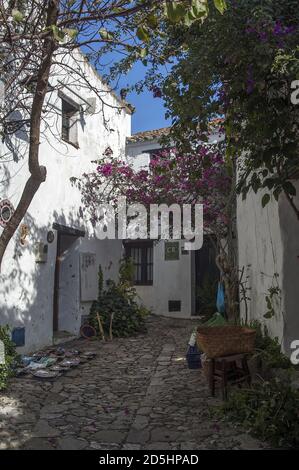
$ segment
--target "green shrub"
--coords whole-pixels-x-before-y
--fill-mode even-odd
[[[293,368],[292,364],[289,358],[281,352],[281,346],[279,342],[278,338],[271,338],[269,335],[266,327],[262,328],[261,324],[257,321],[255,321],[250,323],[250,327],[256,329],[255,354],[262,362],[264,367],[267,369],[289,369]]]
[[[127,257],[123,257],[120,262],[119,273],[119,284],[123,285],[132,286],[133,286],[134,279],[135,267],[132,258]]]
[[[217,413],[228,418],[232,421],[241,425],[255,436],[270,443],[274,446],[280,447],[299,448],[299,391],[292,389],[290,385],[275,379],[274,380],[261,382],[253,385],[252,389],[241,389],[231,393],[227,402],[226,402],[218,408]]]
[[[8,326],[0,326],[0,340],[4,343],[5,357],[5,364],[0,364],[0,391],[6,388],[9,377],[13,376],[13,365],[17,358],[17,352],[16,354],[15,344],[11,340],[10,330]]]
[[[286,369],[293,368],[292,364],[289,358],[281,352],[281,347],[279,343],[278,338],[273,339],[268,336],[264,337],[262,342],[256,349],[259,356],[263,362],[266,368],[273,369]]]
[[[255,436],[263,440],[270,442],[273,446],[295,448],[299,448],[299,391],[292,389],[290,380],[282,380],[277,377],[269,380],[262,380],[259,374],[260,380],[254,383],[250,389],[245,389],[235,390],[230,393],[228,401],[218,408],[217,413],[228,418],[228,419],[241,425]],[[291,379],[294,367],[293,367],[288,357],[281,352],[281,347],[277,338],[272,339],[269,335],[266,327],[261,325],[259,321],[253,321],[245,325],[256,330],[255,352],[254,355],[261,363],[262,375],[268,375],[267,373],[271,369],[285,369]]]
[[[123,259],[120,264],[120,279],[118,284],[112,282],[107,290],[103,290],[102,278],[103,279],[101,267],[99,269],[99,293],[97,301],[93,302],[90,312],[90,323],[99,333],[99,327],[97,317],[98,312],[102,322],[105,335],[109,335],[111,316],[113,314],[112,334],[116,337],[129,336],[133,334],[146,331],[145,322],[145,318],[149,312],[144,306],[138,304],[136,300],[137,296],[136,292],[132,284],[132,265],[131,260]]]

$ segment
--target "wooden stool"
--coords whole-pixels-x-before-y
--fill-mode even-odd
[[[210,391],[212,396],[215,396],[215,388],[216,382],[220,383],[222,394],[223,400],[227,400],[227,387],[228,383],[232,384],[236,384],[240,385],[245,382],[250,386],[251,384],[251,377],[247,361],[247,354],[239,354],[227,356],[214,358],[210,358],[209,379]]]

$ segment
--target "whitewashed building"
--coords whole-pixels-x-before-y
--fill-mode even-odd
[[[40,148],[40,164],[47,166],[47,180],[40,187],[23,221],[10,243],[3,259],[0,283],[0,324],[9,324],[13,330],[13,336],[22,351],[31,351],[43,346],[51,344],[54,338],[78,334],[82,321],[89,312],[91,301],[97,297],[97,275],[99,264],[103,269],[105,279],[117,279],[122,244],[118,241],[100,241],[94,237],[94,232],[90,223],[80,217],[80,193],[70,182],[70,177],[81,177],[83,173],[93,170],[92,160],[96,160],[109,145],[116,155],[125,152],[126,137],[130,135],[131,111],[108,88],[80,53],[70,65],[74,68],[78,67],[88,79],[90,86],[80,85],[73,75],[62,73],[57,67],[53,71],[47,96],[49,112],[45,120]],[[28,131],[24,128],[16,133],[13,147],[9,143],[1,145],[0,190],[1,222],[9,209],[8,205],[16,206],[28,176]],[[92,92],[91,85],[101,96]]]
[[[80,53],[72,66],[77,67],[87,76],[92,87],[100,92],[100,96],[92,92],[90,88],[78,85],[72,76],[61,75],[57,69],[52,72],[48,97],[51,111],[44,124],[43,137],[40,148],[40,164],[47,166],[47,180],[41,186],[18,230],[11,241],[5,254],[0,275],[0,325],[9,324],[21,351],[32,351],[68,335],[78,335],[82,323],[88,315],[91,303],[97,296],[97,267],[102,266],[105,281],[117,279],[120,260],[125,251],[135,262],[135,279],[136,289],[141,301],[156,314],[187,318],[198,312],[198,288],[203,285],[205,273],[209,273],[217,279],[218,274],[215,266],[213,248],[205,241],[202,249],[195,252],[184,250],[182,241],[137,241],[125,243],[115,240],[98,240],[89,221],[82,218],[80,191],[71,185],[70,178],[79,176],[94,169],[93,163],[109,145],[115,155],[125,154],[135,168],[148,168],[152,154],[161,148],[160,138],[169,132],[167,128],[143,132],[131,136],[131,111],[103,82],[101,78]],[[238,254],[240,270],[244,267],[248,280],[250,300],[247,304],[247,320],[257,319],[265,324],[271,335],[279,338],[286,352],[290,352],[291,341],[299,340],[298,290],[299,270],[299,223],[285,198],[281,196],[278,203],[274,200],[263,209],[260,194],[250,193],[245,201],[238,199],[237,210]],[[23,128],[14,135],[14,140],[0,144],[1,159],[0,174],[0,232],[7,213],[17,205],[28,176],[27,159],[28,129]],[[241,312],[244,319],[246,313],[245,304],[241,301]],[[219,134],[209,136],[211,142],[219,140]],[[271,297],[270,313],[267,298]],[[299,192],[299,185],[297,180],[295,184]]]
[[[215,255],[213,246],[209,242],[205,238],[202,249],[194,251],[184,250],[184,242],[179,240],[162,240],[158,242],[140,241],[129,242],[126,246],[127,254],[132,257],[137,267],[135,282],[137,292],[142,302],[156,314],[181,318],[189,318],[197,313],[200,308],[199,290],[203,285],[206,275],[218,281],[218,271],[215,264]],[[161,149],[160,139],[169,133],[169,127],[137,133],[127,138],[126,151],[129,163],[136,169],[148,169],[152,156]],[[210,142],[216,142],[221,138],[218,133],[210,134]]]

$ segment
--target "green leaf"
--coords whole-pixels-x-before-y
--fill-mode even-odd
[[[266,319],[270,319],[274,316],[274,312],[272,311],[268,311],[267,313],[262,316]]]
[[[190,17],[192,17],[195,19],[193,20],[199,19],[203,17],[207,16],[208,12],[208,5],[205,1],[205,3],[202,2],[202,0],[192,0],[192,6],[190,12]]]
[[[271,312],[272,308],[272,304],[269,296],[266,296],[266,302],[268,310],[270,310]]]
[[[274,187],[275,183],[276,182],[274,178],[268,178],[264,180],[264,186],[268,188],[270,190]]]
[[[155,14],[150,14],[147,18],[146,20],[147,24],[150,28],[154,29],[158,27],[158,19]]]
[[[139,52],[140,57],[143,59],[147,56],[148,51],[147,48],[141,48]]]
[[[270,195],[268,194],[264,194],[264,195],[262,199],[262,207],[264,208],[270,201]]]
[[[114,7],[112,10],[113,13],[119,13],[119,14],[124,12],[125,10],[124,8],[120,7]]]
[[[99,33],[102,39],[105,40],[113,40],[114,38],[114,37],[113,33],[112,33],[108,31],[104,28],[101,28],[99,31]]]
[[[12,12],[12,16],[14,21],[19,22],[21,22],[24,18],[23,13],[16,9],[13,9]]]
[[[78,31],[75,29],[64,29],[63,31],[72,39],[76,38],[77,34],[78,36]]]
[[[185,15],[184,20],[184,24],[188,27],[190,27],[195,20],[192,15],[190,11]]]
[[[51,25],[50,28],[52,30],[54,38],[59,42],[61,42],[65,39],[65,35],[66,35],[65,31],[60,29],[55,25]]]
[[[218,11],[222,14],[224,13],[224,12],[227,8],[226,1],[224,0],[214,0],[214,4]]]
[[[178,1],[170,1],[172,2],[167,1],[165,7],[165,13],[167,17],[170,21],[174,23],[178,22],[184,17],[186,13],[186,9],[184,5],[182,3],[178,3]]]
[[[148,42],[150,38],[148,32],[147,28],[143,26],[139,26],[136,32],[137,38],[144,42]]]
[[[281,193],[281,188],[279,185],[274,191],[273,193],[274,197],[276,200],[277,201],[278,201],[280,193]]]
[[[126,43],[125,48],[128,52],[132,52],[137,49],[135,48],[137,47],[128,44],[127,45]]]
[[[284,191],[285,191],[291,196],[296,196],[296,189],[293,184],[289,181],[288,181],[284,183],[283,186]]]

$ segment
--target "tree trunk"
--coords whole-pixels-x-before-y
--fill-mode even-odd
[[[46,180],[46,168],[39,165],[39,152],[41,125],[42,108],[44,103],[48,84],[53,54],[56,47],[56,43],[52,33],[45,38],[43,45],[42,58],[37,78],[36,88],[33,99],[30,117],[30,133],[29,154],[28,159],[30,176],[26,183],[20,200],[11,219],[4,229],[0,237],[0,270],[3,257],[9,242],[13,236],[26,213],[41,183]],[[57,23],[59,0],[49,0],[47,14],[46,26],[48,28]]]
[[[223,241],[221,236],[217,238],[218,255],[216,258],[216,263],[220,271],[225,290],[226,312],[229,322],[237,323],[239,319],[239,304],[238,300],[239,286],[238,263],[235,251],[234,240],[233,235],[236,230],[235,224],[236,208],[236,203],[235,186],[236,188],[235,176],[233,176],[231,194],[228,200],[226,215],[229,221],[227,229],[225,248],[222,243]]]

